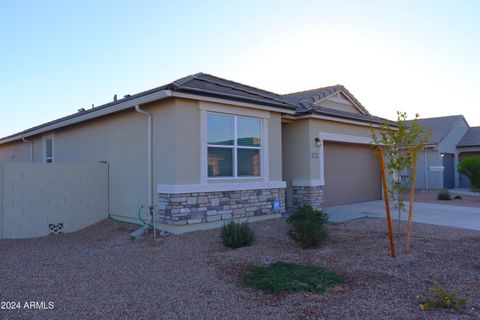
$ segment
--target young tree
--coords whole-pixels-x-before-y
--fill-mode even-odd
[[[410,193],[409,212],[406,243],[406,252],[409,253],[409,246],[413,211],[416,171],[416,163],[418,155],[423,151],[425,145],[429,140],[431,133],[430,131],[426,131],[424,127],[420,126],[418,121],[419,117],[418,113],[412,121],[407,121],[407,113],[397,111],[397,119],[394,125],[391,123],[386,123],[381,126],[379,130],[372,129],[372,137],[377,150],[381,148],[386,159],[386,168],[390,177],[388,192],[395,201],[395,205],[398,210],[398,233],[400,233],[401,223],[400,225],[401,212],[405,210],[405,191],[410,187]],[[410,181],[403,181],[401,175],[411,170]]]

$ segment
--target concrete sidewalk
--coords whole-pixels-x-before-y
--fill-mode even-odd
[[[480,231],[480,208],[446,205],[439,205],[437,204],[416,202],[414,205],[413,220],[415,222],[470,229]],[[386,218],[385,208],[385,204],[383,200],[379,200],[324,208],[330,217],[329,221],[333,223],[338,223],[350,220],[364,217],[379,218]],[[392,204],[392,219],[398,220],[398,212]],[[406,221],[408,217],[408,201],[406,204],[407,212],[403,212],[401,216],[401,220]]]

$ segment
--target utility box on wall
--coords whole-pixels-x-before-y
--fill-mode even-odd
[[[104,219],[108,217],[108,164],[100,163],[6,163],[0,165],[0,239],[13,239],[39,237],[54,234],[74,232]]]

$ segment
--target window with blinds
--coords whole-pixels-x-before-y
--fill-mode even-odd
[[[256,118],[209,113],[207,122],[208,142],[208,177],[259,177],[261,174],[260,170],[261,164],[260,160],[261,140],[261,120]]]

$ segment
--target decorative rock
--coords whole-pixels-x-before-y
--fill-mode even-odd
[[[202,219],[200,218],[196,218],[198,219],[188,219],[188,224],[194,224],[201,223],[202,221]]]
[[[207,216],[207,222],[209,222],[218,221],[222,219],[222,216],[220,215],[217,215],[213,216]]]
[[[259,190],[247,190],[215,192],[202,192],[178,194],[159,194],[159,203],[158,218],[162,223],[180,225],[188,223],[188,224],[226,220],[234,218],[249,217],[261,215],[269,215],[273,213],[271,203],[275,199],[279,199],[281,203],[280,212],[285,212],[285,189],[261,189]],[[301,188],[294,194],[294,198],[300,203],[309,199],[314,200],[314,192]]]

